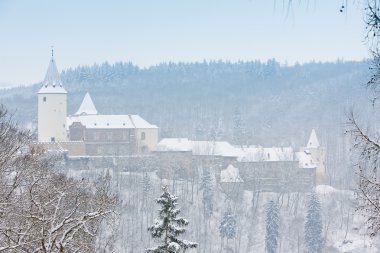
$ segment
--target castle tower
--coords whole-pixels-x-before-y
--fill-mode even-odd
[[[304,152],[305,150],[310,153],[312,159],[312,161],[316,166],[316,185],[326,184],[327,182],[327,175],[325,163],[326,159],[326,151],[324,147],[320,146],[316,133],[314,129],[313,128],[306,146],[306,147],[302,148]]]
[[[53,50],[52,55],[43,84],[38,93],[38,142],[45,142],[66,141],[67,139],[66,123],[67,111],[67,93],[62,84],[56,64],[53,55]]]

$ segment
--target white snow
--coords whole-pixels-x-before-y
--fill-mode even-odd
[[[230,164],[227,168],[221,171],[221,177],[220,181],[223,182],[244,182],[242,178],[240,177],[239,173],[239,169]]]
[[[192,151],[192,145],[191,140],[190,142],[188,138],[163,138],[157,145],[156,151],[176,151],[181,152]]]
[[[241,149],[243,153],[243,155],[238,158],[238,161],[248,162],[261,161],[293,161],[294,159],[294,152],[292,147],[278,147],[266,148],[259,146],[251,146],[243,149]]]
[[[339,191],[333,187],[329,185],[319,185],[315,187],[317,188],[315,189],[318,194],[328,194],[333,193]]]
[[[157,144],[157,151],[191,151],[193,155],[208,156],[212,155],[226,157],[236,157],[238,161],[252,162],[253,161],[294,161],[294,152],[292,147],[278,147],[266,148],[259,146],[251,146],[243,148],[231,145],[229,142],[223,141],[192,141],[187,138],[164,138]]]
[[[204,156],[211,155],[227,157],[238,157],[242,155],[243,154],[241,150],[233,146],[229,143],[225,141],[193,141],[193,150],[192,150],[194,155],[206,155]]]
[[[157,147],[157,151],[191,151],[193,155],[207,156],[211,155],[227,157],[237,157],[243,155],[242,151],[229,143],[224,141],[192,141],[186,138],[164,138],[158,143]]]

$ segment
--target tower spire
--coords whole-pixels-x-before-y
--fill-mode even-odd
[[[54,55],[54,48],[55,47],[51,46],[51,56],[53,59]]]
[[[57,67],[55,61],[53,57],[54,55],[54,51],[52,46],[51,55],[52,53],[52,58],[50,59],[48,68],[43,83],[43,85],[40,90],[39,93],[47,92],[52,93],[66,93],[65,89],[63,87]]]

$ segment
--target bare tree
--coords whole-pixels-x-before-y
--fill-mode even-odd
[[[352,136],[353,155],[355,162],[354,166],[357,168],[358,182],[358,190],[357,192],[359,209],[366,216],[369,234],[372,236],[378,235],[380,228],[380,182],[378,178],[378,171],[377,169],[380,164],[380,134],[376,126],[376,117],[372,117],[372,121],[365,125],[359,120],[359,115],[351,111],[348,115],[348,133]],[[366,87],[373,91],[374,96],[371,104],[376,107],[376,102],[379,96],[380,88],[379,84],[380,78],[380,56],[378,46],[380,31],[380,0],[369,0],[365,2],[364,13],[367,33],[366,38],[371,43],[369,47],[372,49],[373,60],[370,69],[372,72]],[[343,10],[346,3],[341,7],[341,13]]]
[[[95,182],[91,182],[84,180],[78,180],[67,177],[59,171],[60,156],[45,151],[32,143],[29,132],[19,129],[8,115],[4,107],[0,107],[0,252],[95,252],[96,242],[99,236],[105,236],[100,233],[104,221],[113,219],[117,216],[115,211],[117,199],[109,187],[109,179],[102,178]]]
[[[359,209],[363,211],[366,216],[369,230],[371,236],[375,236],[380,230],[380,182],[378,179],[378,171],[377,169],[380,164],[380,136],[368,126],[366,127],[359,125],[358,120],[358,116],[351,112],[348,117],[350,127],[349,132],[353,139],[353,148],[355,156],[358,179],[358,190],[357,194],[359,203]]]

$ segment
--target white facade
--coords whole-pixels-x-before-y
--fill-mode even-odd
[[[66,141],[67,139],[66,123],[67,111],[67,91],[63,88],[55,62],[53,57],[52,57],[42,86],[38,93],[38,142],[45,142]]]

